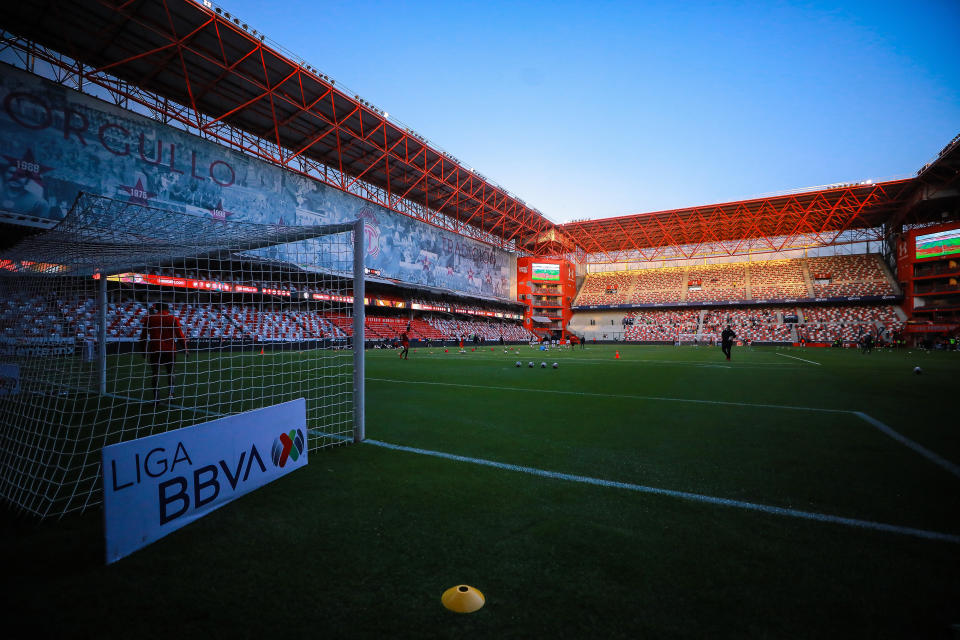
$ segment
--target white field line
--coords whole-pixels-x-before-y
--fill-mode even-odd
[[[846,414],[855,415],[891,438],[923,456],[954,475],[960,478],[960,467],[899,433],[880,421],[860,411],[784,405],[707,400],[605,393],[493,386],[453,383],[403,380],[367,377],[367,381],[452,387],[528,393],[543,393],[580,396],[612,398],[685,403],[745,407]]]
[[[592,392],[570,391],[564,390],[509,387],[427,381],[418,381],[367,377],[366,382],[384,382],[402,384],[413,384],[504,391],[527,393],[541,393],[593,397],[656,401],[743,407],[754,408],[764,408],[832,413],[852,413],[846,410],[797,406],[710,400],[705,400],[681,398]]]
[[[860,418],[894,440],[918,453],[955,476],[960,477],[960,466],[957,465],[945,459],[934,452],[913,441],[892,429],[887,425],[867,414],[859,411],[852,411],[852,413]]]
[[[816,365],[821,366],[821,363],[813,361],[808,360],[801,358],[780,353],[775,353],[775,355],[790,358],[801,361]]]
[[[405,446],[370,439],[363,441],[367,444],[394,450],[490,467],[552,479],[568,481],[591,485],[670,497],[714,505],[731,507],[774,515],[842,525],[856,528],[880,531],[926,539],[960,544],[960,535],[945,533],[864,520],[735,500],[706,495],[588,477],[551,471]]]

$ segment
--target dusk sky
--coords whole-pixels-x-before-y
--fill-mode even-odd
[[[554,222],[623,215],[744,199],[768,193],[824,184],[912,176],[960,131],[960,4],[957,0],[853,3],[613,2],[323,2],[226,0],[216,3],[338,82],[336,87],[356,93],[539,210]]]

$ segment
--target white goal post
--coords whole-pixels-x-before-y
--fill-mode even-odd
[[[0,445],[0,498],[19,509],[46,518],[84,510],[101,502],[100,450],[107,445],[303,397],[306,401],[309,451],[364,439],[364,237],[362,221],[305,227],[245,223],[200,217],[82,193],[65,219],[54,228],[26,237],[0,255],[0,417],[5,425]]]

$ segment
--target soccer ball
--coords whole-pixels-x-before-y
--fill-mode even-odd
[[[552,367],[555,369],[557,369],[559,365],[557,364],[559,363],[555,362],[552,365]]]
[[[545,362],[541,362],[541,368],[546,368],[546,366],[547,366]]]
[[[918,366],[915,366],[913,372],[915,373],[913,374],[919,375],[922,373],[922,369]]]
[[[515,366],[519,368],[520,366],[521,368],[522,364],[520,361],[516,361]]]
[[[533,361],[532,363],[532,361],[528,363],[528,365],[531,369],[532,368],[535,366]]]

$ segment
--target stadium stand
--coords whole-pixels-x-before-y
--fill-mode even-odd
[[[879,296],[895,294],[894,287],[879,256],[868,254],[764,261],[683,267],[667,267],[624,272],[588,274],[573,306],[632,304],[668,304],[684,302],[708,302],[714,300],[776,300],[821,297]]]
[[[871,254],[869,255],[835,256],[827,258],[811,258],[808,262],[808,267],[813,283],[813,289],[816,297],[831,297],[877,295],[889,295],[894,293],[893,286],[887,278],[884,268],[878,256]]]
[[[625,317],[626,325],[623,338],[628,341],[674,341],[680,333],[697,333],[701,311],[683,311],[671,310],[657,311],[643,310],[630,313]]]
[[[578,295],[578,304],[602,304],[606,305],[623,304],[627,299],[630,292],[636,284],[634,274],[626,272],[616,272],[614,273],[600,273],[586,279]]]
[[[750,263],[749,267],[751,295],[751,299],[780,299],[809,297],[808,289],[803,275],[802,264],[801,260],[772,260],[774,261]]]
[[[902,331],[905,325],[903,313],[895,305],[827,306],[781,306],[747,307],[716,307],[699,310],[639,310],[628,313],[624,318],[624,340],[639,342],[672,342],[682,335],[689,337],[695,335],[699,341],[709,341],[716,338],[728,324],[742,341],[793,343],[804,337],[808,343],[831,343],[838,338],[845,342],[855,342],[864,332],[889,339],[894,334]],[[788,323],[785,318],[797,319]]]
[[[179,318],[185,334],[192,340],[302,341],[325,338],[341,339],[353,335],[352,318],[331,312],[293,311],[275,311],[242,304],[223,305],[170,303],[170,312]],[[60,340],[95,339],[97,330],[94,299],[52,300],[37,296],[29,297],[10,292],[0,307],[0,337],[13,335]],[[414,319],[367,314],[365,328],[369,340],[391,340],[399,337],[409,323],[411,338],[434,341],[448,339],[454,335],[481,335],[488,340],[499,340],[501,333],[508,342],[528,341],[533,335],[517,323],[481,320],[471,321],[445,320],[429,315]],[[138,339],[150,304],[134,300],[107,304],[107,339],[129,341]],[[16,330],[14,317],[21,326],[26,325],[26,332]]]
[[[747,300],[745,279],[747,266],[741,262],[733,264],[705,265],[691,267],[687,274],[687,294],[686,299],[691,301],[730,300]],[[699,283],[699,287],[695,284],[690,283]]]
[[[506,342],[526,342],[536,336],[518,324],[487,321],[470,321],[433,317],[428,317],[426,321],[446,340],[455,340],[461,335],[468,338],[474,335],[479,335],[486,341],[498,341],[502,334]]]
[[[642,304],[651,304],[664,303],[681,299],[682,288],[684,284],[683,279],[685,268],[675,267],[634,272],[634,281],[632,285],[632,292],[627,302]]]

